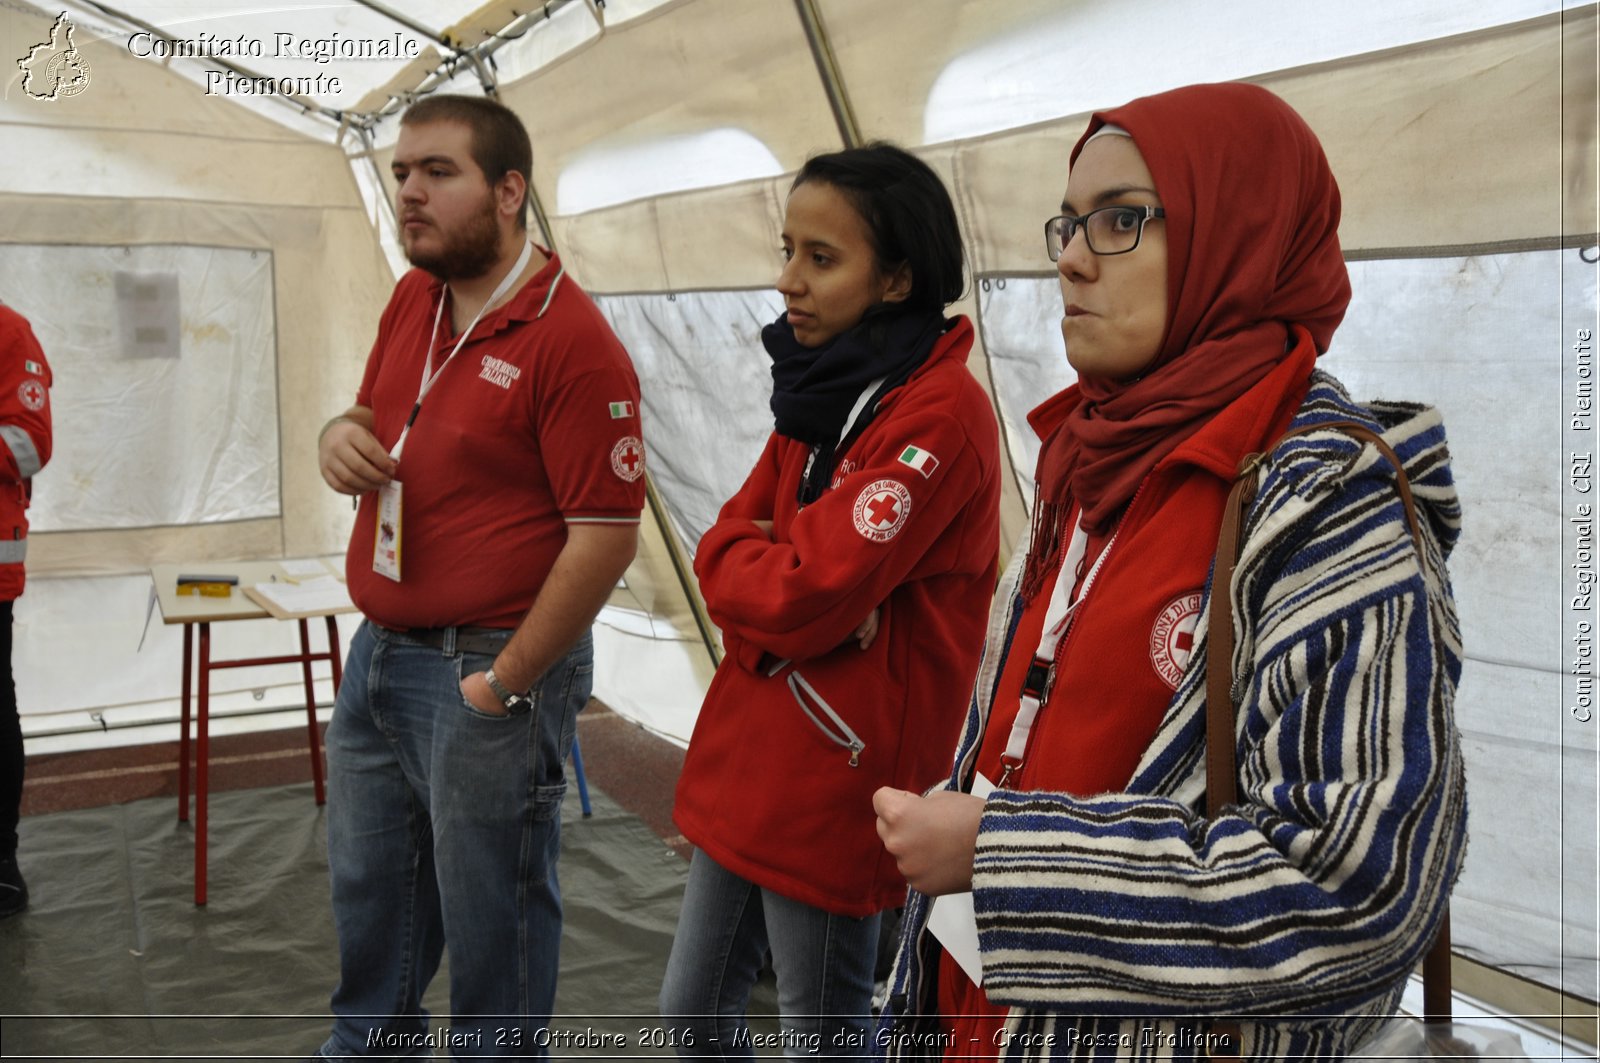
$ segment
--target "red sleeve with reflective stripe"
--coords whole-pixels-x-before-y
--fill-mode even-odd
[[[17,485],[28,479],[50,460],[52,446],[52,421],[48,394],[52,379],[44,354],[26,319],[0,304],[0,482]]]

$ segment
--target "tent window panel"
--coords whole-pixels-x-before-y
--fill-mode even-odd
[[[1575,878],[1569,869],[1596,865],[1594,731],[1571,723],[1559,688],[1571,665],[1565,660],[1564,609],[1571,580],[1562,560],[1567,452],[1593,453],[1593,441],[1567,427],[1577,369],[1572,347],[1578,328],[1596,328],[1598,271],[1575,250],[1448,258],[1351,262],[1352,304],[1320,367],[1338,376],[1356,399],[1379,397],[1430,403],[1443,414],[1466,519],[1450,564],[1467,656],[1456,710],[1464,741],[1473,815],[1472,848],[1456,892],[1455,944],[1472,957],[1588,999],[1595,999],[1596,890],[1593,878]],[[980,288],[980,316],[1003,423],[1024,483],[1030,483],[1039,445],[1024,420],[1028,409],[1072,380],[1059,335],[1060,295],[1055,277],[991,277]]]
[[[349,163],[362,197],[367,216],[378,236],[381,248],[395,280],[404,275],[410,268],[405,256],[395,222],[394,210],[388,199],[394,192],[392,182],[385,182],[369,157],[364,154],[350,157]]]
[[[1459,885],[1453,939],[1473,957],[1591,1000],[1596,999],[1596,888],[1593,875],[1574,877],[1571,869],[1596,866],[1596,785],[1594,724],[1578,725],[1565,710],[1560,679],[1572,669],[1565,626],[1585,617],[1568,611],[1574,526],[1564,523],[1578,497],[1566,488],[1568,452],[1594,453],[1593,431],[1574,433],[1568,428],[1578,365],[1572,347],[1577,329],[1596,327],[1597,271],[1577,250],[1415,260],[1378,260],[1350,263],[1354,298],[1325,363],[1358,396],[1380,395],[1435,404],[1444,415],[1463,511],[1463,534],[1450,562],[1467,656],[1456,713],[1464,735],[1473,823],[1471,850]]]
[[[643,418],[649,468],[683,544],[692,552],[724,502],[740,487],[761,452],[773,425],[767,400],[771,390],[770,361],[760,342],[759,331],[782,311],[781,300],[774,291],[680,293],[671,299],[660,294],[599,296],[595,298],[631,355],[641,381]]]
[[[1321,367],[1337,374],[1356,397],[1380,396],[1424,402],[1438,407],[1443,415],[1464,510],[1464,532],[1451,562],[1458,595],[1474,604],[1495,602],[1493,612],[1463,611],[1464,637],[1485,656],[1532,670],[1560,670],[1559,614],[1549,607],[1560,582],[1561,521],[1536,519],[1539,514],[1558,514],[1566,470],[1558,459],[1564,425],[1562,384],[1571,337],[1563,341],[1563,315],[1593,324],[1595,309],[1595,271],[1573,250],[1451,258],[1351,262],[1352,303]],[[1512,570],[1526,578],[1506,578]]]
[[[1065,358],[1059,324],[1062,314],[1060,288],[1055,278],[1009,277],[990,279],[978,285],[980,319],[1002,426],[1029,509],[1033,503],[1033,480],[1040,444],[1026,420],[1027,413],[1041,401],[1072,384],[1077,378]]]
[[[738,128],[720,128],[636,142],[592,145],[575,156],[561,172],[557,184],[557,214],[572,215],[646,197],[782,174],[785,170],[771,150],[755,136]]]
[[[1068,6],[992,35],[951,58],[934,79],[924,108],[922,142],[931,144],[975,136],[1082,113],[1183,84],[1233,80],[1513,23],[1577,5],[1573,0],[1505,0],[1493,5],[1450,4],[1441,0],[1356,0],[1340,5],[1297,5],[1293,32],[1261,32],[1261,26],[1285,26],[1284,6],[1271,0],[1241,0],[1225,5],[1196,5],[1180,0],[1151,0],[1132,21],[1127,5],[1106,0],[1092,0]],[[880,72],[861,71],[871,90],[893,92],[906,81],[901,68],[890,65]],[[959,22],[960,12],[929,11],[927,18]]]
[[[29,319],[53,369],[54,456],[35,484],[30,521],[38,532],[186,525],[275,517],[280,514],[280,459],[272,256],[268,252],[164,245],[118,247],[0,244],[0,284],[10,304]]]

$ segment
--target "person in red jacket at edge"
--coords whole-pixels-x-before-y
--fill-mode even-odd
[[[997,573],[999,483],[998,427],[989,398],[965,366],[975,331],[966,317],[944,318],[944,308],[963,293],[963,251],[949,194],[931,168],[897,147],[880,143],[809,159],[790,189],[782,235],[785,264],[777,284],[787,311],[761,332],[773,364],[775,429],[753,471],[697,546],[695,568],[709,613],[722,630],[726,653],[700,711],[676,793],[675,820],[695,848],[660,1005],[682,1057],[749,1057],[757,1046],[832,1057],[866,1056],[880,912],[902,903],[906,884],[877,840],[870,798],[880,784],[920,791],[944,775],[982,643],[984,620]],[[744,1017],[750,991],[769,949],[777,981],[781,1032],[754,1039]]]
[[[16,914],[27,908],[28,891],[17,861],[19,815],[24,771],[24,749],[11,662],[13,602],[23,591],[28,522],[25,514],[31,498],[31,480],[49,459],[52,447],[52,425],[48,394],[52,378],[44,354],[25,318],[0,303],[0,655],[6,672],[0,684],[0,918]]]

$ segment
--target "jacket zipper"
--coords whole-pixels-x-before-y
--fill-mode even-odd
[[[816,728],[829,740],[847,750],[850,755],[849,763],[852,768],[859,767],[861,753],[866,745],[845,721],[797,670],[791,670],[786,680],[792,696]],[[767,674],[772,677],[790,663],[789,658],[777,662],[768,669]],[[807,698],[824,714],[837,730],[831,729],[812,709]]]
[[[818,729],[831,741],[848,750],[850,755],[849,763],[852,768],[859,767],[860,754],[864,748],[864,743],[842,718],[798,671],[791,671],[787,679],[788,685],[796,701]],[[807,695],[843,735],[835,733],[814,714],[806,700]]]

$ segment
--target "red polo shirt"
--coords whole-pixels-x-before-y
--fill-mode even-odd
[[[637,523],[646,497],[638,382],[629,358],[599,310],[553,257],[508,303],[484,316],[428,393],[403,448],[397,476],[402,485],[401,581],[396,582],[372,569],[377,493],[363,494],[347,557],[347,576],[353,599],[366,615],[385,626],[406,628],[463,625],[514,627],[523,619],[566,541],[569,523]],[[447,335],[449,316],[430,340],[443,284],[419,269],[400,280],[382,319],[356,402],[373,410],[378,442],[392,449],[417,398],[429,348],[435,369],[449,356],[459,337]]]

